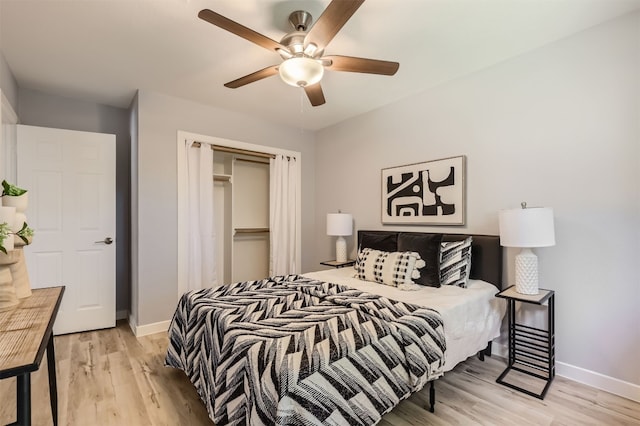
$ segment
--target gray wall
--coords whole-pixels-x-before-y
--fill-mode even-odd
[[[11,105],[13,109],[17,114],[18,108],[18,86],[16,81],[11,71],[1,50],[0,51],[0,89]]]
[[[616,20],[375,111],[320,131],[316,136],[316,261],[332,257],[334,242],[324,234],[325,213],[339,209],[353,214],[357,229],[380,229],[381,168],[459,155],[467,155],[467,225],[459,228],[416,227],[404,229],[498,234],[498,210],[517,207],[525,199],[531,206],[546,206],[554,208],[557,244],[553,247],[538,249],[541,287],[556,290],[557,361],[563,366],[574,366],[640,385],[640,308],[640,290],[637,265],[640,258],[640,133],[639,125],[640,15],[636,13]],[[509,249],[508,280],[513,283],[513,249]]]
[[[14,114],[17,114],[17,106],[18,102],[17,97],[18,88],[17,83],[0,49],[0,90],[9,105],[2,101],[0,114],[2,127],[0,130],[0,179],[15,180],[15,161],[13,161],[15,153],[15,126],[8,126],[16,123]]]
[[[129,119],[128,110],[99,104],[51,95],[37,91],[20,88],[19,93],[19,104],[18,115],[22,124],[45,127],[113,134],[116,135],[116,269],[116,310],[125,311],[129,309],[130,278],[131,261],[130,244],[130,153]]]
[[[302,271],[315,270],[313,251],[315,234],[314,151],[313,135],[296,128],[271,123],[245,115],[151,92],[139,91],[138,96],[137,178],[138,204],[138,215],[133,224],[138,233],[137,244],[138,268],[137,277],[138,317],[134,319],[136,325],[147,325],[171,319],[178,299],[177,280],[177,201],[177,166],[176,162],[177,134],[178,130],[233,140],[291,150],[300,151],[302,156]]]

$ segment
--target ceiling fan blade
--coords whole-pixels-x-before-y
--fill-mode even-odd
[[[314,43],[320,49],[324,49],[350,18],[364,2],[364,0],[333,0],[327,7],[308,32],[305,38],[305,46],[309,43]]]
[[[230,88],[237,88],[256,81],[269,77],[278,73],[278,65],[273,65],[242,77],[227,83],[223,86]]]
[[[198,13],[198,17],[218,27],[228,31],[234,34],[269,50],[275,51],[278,49],[288,50],[284,46],[270,38],[225,17],[208,9],[203,9]]]
[[[388,75],[390,76],[395,74],[399,67],[399,63],[394,62],[346,56],[334,55],[321,57],[322,61],[330,60],[332,64],[324,66],[329,70],[375,74]]]
[[[308,86],[304,86],[304,90],[307,95],[312,106],[319,106],[325,104],[325,100],[322,88],[320,83],[316,83],[316,84]]]

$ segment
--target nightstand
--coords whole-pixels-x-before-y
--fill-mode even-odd
[[[342,262],[335,260],[331,260],[327,261],[320,262],[321,266],[322,265],[328,266],[336,268],[341,268],[345,267],[352,266],[354,265],[356,261],[354,260],[348,260],[344,262]]]
[[[507,367],[498,378],[496,382],[537,398],[543,399],[555,375],[555,341],[554,318],[554,291],[550,290],[540,289],[538,295],[528,295],[517,293],[514,285],[496,294],[496,297],[504,298],[508,301],[509,357]],[[547,331],[516,322],[515,302],[542,305],[547,303]],[[545,384],[541,392],[537,393],[508,382],[504,380],[511,371],[516,371],[543,380]]]

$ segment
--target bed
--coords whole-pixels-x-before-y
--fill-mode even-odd
[[[401,291],[394,287],[361,280],[355,277],[353,268],[332,269],[304,274],[305,276],[345,285],[363,291],[375,293],[392,299],[416,304],[434,309],[442,315],[445,325],[446,350],[444,372],[448,371],[467,358],[480,352],[480,356],[491,354],[491,341],[500,336],[500,329],[506,308],[504,300],[494,297],[502,288],[502,250],[498,236],[462,234],[442,234],[442,242],[461,241],[472,236],[471,253],[471,266],[467,288],[448,286],[434,287],[424,286],[418,291]],[[425,233],[363,230],[358,232],[358,241],[363,242],[369,234],[378,237],[370,244],[365,245],[392,251],[398,250],[398,238],[400,234],[418,239],[417,244],[425,235],[428,239],[432,234]]]
[[[360,253],[394,252],[409,246],[417,249],[432,269],[422,268],[423,277],[433,273],[434,261],[440,274],[441,260],[434,260],[443,242],[468,242],[472,261],[465,280],[465,288],[455,285],[438,288],[418,286],[419,290],[403,291],[394,286],[378,284],[356,278],[359,269],[344,268],[297,275],[274,277],[185,293],[180,299],[170,327],[169,344],[165,364],[183,370],[194,385],[215,424],[263,424],[300,425],[327,424],[375,424],[403,399],[429,384],[433,411],[434,381],[467,357],[489,350],[491,340],[498,336],[504,309],[503,301],[493,296],[501,288],[502,255],[498,237],[474,235],[434,234],[381,231],[358,231]],[[360,272],[367,262],[359,258]]]

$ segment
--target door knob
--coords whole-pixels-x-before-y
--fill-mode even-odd
[[[113,243],[113,239],[109,237],[107,237],[103,240],[99,241],[95,241],[95,243],[97,243],[109,245]]]

